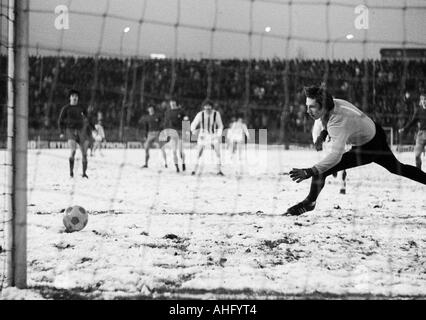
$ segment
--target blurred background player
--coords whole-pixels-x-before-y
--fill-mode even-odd
[[[301,169],[293,168],[290,172],[290,178],[298,183],[312,177],[310,190],[308,196],[301,202],[289,208],[285,214],[290,215],[299,215],[315,208],[317,199],[325,184],[327,176],[339,171],[360,166],[374,162],[385,168],[390,172],[410,179],[426,185],[426,173],[416,167],[404,164],[398,161],[389,147],[385,133],[382,127],[349,102],[341,99],[335,99],[325,89],[317,87],[305,87],[305,91],[308,114],[315,120],[321,119],[331,138],[331,149],[325,158],[310,168]],[[345,144],[351,144],[352,148],[345,153]]]
[[[139,123],[142,124],[146,133],[146,138],[144,146],[145,152],[145,163],[141,168],[148,168],[148,163],[150,156],[149,151],[155,141],[158,143],[163,157],[165,168],[167,168],[167,158],[166,153],[164,148],[167,141],[160,141],[159,137],[163,121],[161,116],[156,113],[154,106],[150,105],[148,108],[148,115],[144,116],[140,119]]]
[[[220,147],[223,129],[223,124],[220,113],[216,110],[213,109],[213,103],[207,98],[202,104],[203,111],[198,112],[191,124],[191,132],[195,133],[196,128],[200,127],[197,143],[197,161],[194,169],[191,175],[195,175],[198,171],[200,159],[206,146],[213,147],[217,157],[217,174],[223,176],[221,169],[221,160]]]
[[[94,140],[93,144],[93,148],[91,150],[91,156],[95,155],[96,150],[99,150],[100,155],[103,156],[103,154],[101,150],[102,148],[102,143],[106,141],[105,136],[105,132],[102,123],[102,119],[98,119],[98,121],[96,125],[95,124],[95,129],[96,130],[92,131],[92,136]]]
[[[164,128],[167,132],[168,137],[167,141],[170,139],[172,146],[173,158],[177,173],[180,172],[178,161],[178,150],[182,163],[182,171],[186,171],[185,159],[185,155],[183,150],[182,131],[182,122],[186,115],[181,106],[178,106],[175,100],[170,100],[169,104],[170,108],[166,110],[164,117]]]
[[[71,90],[69,94],[69,104],[66,105],[61,109],[58,120],[58,124],[61,139],[66,136],[71,151],[69,159],[70,177],[74,176],[73,172],[76,149],[78,143],[82,154],[82,161],[83,177],[88,178],[86,173],[88,161],[87,160],[87,151],[89,146],[91,134],[88,133],[95,129],[93,125],[90,122],[87,115],[87,109],[79,103],[79,92],[75,90]]]
[[[231,125],[228,132],[228,137],[230,141],[232,155],[235,155],[238,150],[238,159],[241,160],[242,151],[243,147],[245,144],[245,139],[250,137],[248,129],[241,116],[238,116],[237,120],[231,124]]]
[[[229,127],[226,133],[226,148],[230,150],[232,154],[232,141],[231,133],[232,135],[231,129],[234,123],[235,121],[236,123],[236,117],[232,116],[230,121],[229,123]]]
[[[412,119],[408,122],[406,126],[398,130],[401,135],[415,124],[419,124],[419,130],[416,136],[416,141],[414,150],[416,167],[420,169],[422,166],[421,155],[424,150],[426,143],[426,93],[422,93],[420,96],[419,106],[415,110]]]
[[[321,119],[316,119],[314,123],[312,130],[312,136],[315,147],[317,151],[323,151],[325,146],[325,151],[328,152],[330,151],[329,148],[331,145],[331,140],[329,136],[328,137],[328,133],[324,128],[324,126]],[[342,185],[340,191],[341,194],[346,194],[346,178],[347,174],[345,169],[342,172]],[[337,178],[337,172],[332,175]]]

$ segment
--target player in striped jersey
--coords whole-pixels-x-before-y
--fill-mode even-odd
[[[312,167],[303,169],[293,168],[290,172],[290,177],[298,183],[312,177],[310,191],[306,199],[287,210],[286,215],[299,215],[315,208],[317,198],[325,184],[326,177],[336,172],[374,162],[382,166],[392,173],[408,178],[426,185],[426,173],[416,167],[400,163],[393,154],[387,142],[386,135],[382,127],[349,102],[341,99],[334,99],[325,89],[317,87],[305,87],[307,113],[315,120],[321,119],[327,130],[332,142],[330,153],[323,159]],[[352,148],[345,153],[345,144],[351,144]]]
[[[203,111],[198,112],[196,116],[191,124],[191,132],[194,133],[197,128],[200,127],[197,143],[197,162],[193,171],[192,170],[192,175],[195,175],[198,171],[200,159],[206,146],[213,147],[217,157],[217,174],[223,176],[221,169],[221,160],[220,147],[223,129],[223,125],[220,113],[216,110],[213,109],[213,104],[208,98],[202,103]]]

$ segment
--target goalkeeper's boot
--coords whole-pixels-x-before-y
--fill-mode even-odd
[[[312,202],[306,199],[301,202],[289,208],[285,214],[284,215],[298,216],[306,212],[311,211],[315,208],[316,202]]]

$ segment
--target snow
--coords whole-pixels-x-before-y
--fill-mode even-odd
[[[68,177],[68,150],[29,150],[28,169],[28,289],[1,288],[0,299],[59,299],[68,297],[98,299],[141,298],[270,298],[334,296],[341,297],[406,297],[426,296],[426,213],[425,186],[391,174],[374,164],[348,170],[347,195],[339,195],[340,179],[329,177],[314,211],[298,217],[281,216],[288,207],[303,199],[309,190],[309,181],[294,184],[285,173],[293,167],[309,167],[321,157],[313,150],[285,150],[270,145],[267,150],[249,150],[245,160],[232,160],[226,153],[223,168],[226,177],[216,177],[213,152],[206,152],[206,162],[202,175],[190,176],[194,164],[195,150],[188,151],[188,172],[176,174],[169,154],[169,169],[163,168],[159,150],[151,150],[150,169],[141,169],[145,151],[138,149],[104,150],[104,156],[89,157],[88,181],[80,177],[81,161],[77,159],[74,180]],[[89,213],[89,224],[80,232],[66,233],[62,221],[62,211],[70,205],[82,205]],[[403,162],[413,164],[413,153],[401,153],[396,156]],[[0,257],[0,274],[5,275],[4,251]],[[1,245],[4,249],[5,237],[0,233]],[[6,182],[2,181],[0,190],[3,195]]]

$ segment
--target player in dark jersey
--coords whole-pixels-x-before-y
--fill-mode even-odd
[[[180,106],[178,106],[175,100],[170,100],[169,104],[171,109],[166,110],[164,118],[164,126],[167,135],[170,139],[172,144],[173,156],[175,166],[177,172],[180,172],[178,162],[178,156],[177,154],[179,149],[179,154],[181,158],[182,164],[182,171],[186,171],[185,159],[185,155],[183,150],[182,131],[182,122],[186,116],[185,113]]]
[[[68,141],[71,151],[69,159],[70,175],[72,177],[74,176],[73,172],[76,149],[78,144],[80,147],[82,155],[83,178],[88,178],[86,171],[87,169],[87,151],[89,146],[90,140],[89,132],[95,128],[90,122],[87,116],[87,109],[79,103],[79,92],[75,90],[70,90],[69,97],[70,103],[66,105],[61,109],[58,121],[58,124],[61,140],[65,135]]]
[[[407,125],[402,128],[398,130],[400,134],[412,127],[415,124],[419,124],[419,130],[416,136],[416,142],[414,150],[415,154],[415,162],[417,168],[421,169],[422,163],[421,158],[421,154],[424,150],[426,143],[426,93],[421,93],[420,98],[419,107],[415,110],[412,118],[407,124]]]
[[[145,149],[145,163],[141,168],[148,168],[148,163],[150,155],[149,156],[149,151],[153,143],[157,141],[159,144],[163,157],[166,169],[167,167],[167,159],[164,147],[166,142],[159,139],[160,132],[162,128],[163,120],[160,115],[156,114],[154,107],[151,104],[148,108],[148,112],[149,114],[142,117],[139,122],[143,127],[143,128],[146,133],[146,138],[144,147]]]

